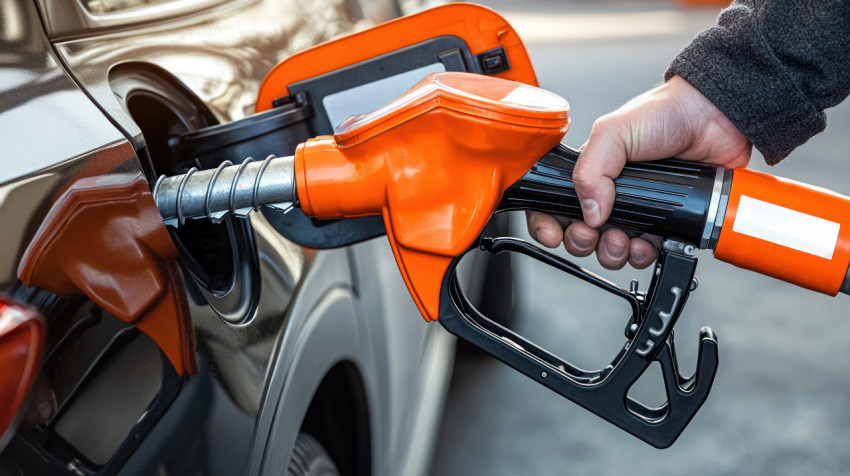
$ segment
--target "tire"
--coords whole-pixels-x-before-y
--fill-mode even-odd
[[[287,476],[339,476],[339,472],[333,460],[323,446],[312,436],[304,432],[300,432],[297,437],[287,472]]]

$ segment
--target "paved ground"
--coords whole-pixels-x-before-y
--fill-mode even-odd
[[[850,368],[850,327],[849,296],[829,298],[731,267],[704,253],[698,273],[701,282],[677,327],[677,343],[683,369],[694,368],[698,328],[711,325],[720,339],[721,363],[712,393],[704,407],[673,447],[659,452],[489,358],[463,359],[456,366],[432,471],[433,475],[594,474],[850,474]],[[571,100],[573,124],[565,142],[578,147],[586,138],[594,119],[658,82],[668,61],[692,35],[714,22],[715,11],[680,11],[668,2],[554,1],[516,2],[493,0],[487,3],[513,19],[525,37],[542,85]],[[619,345],[625,311],[594,291],[543,266],[522,261],[515,279],[518,291],[517,330],[586,368],[603,366]],[[831,110],[829,130],[804,146],[770,172],[850,194],[850,138],[850,103]],[[634,276],[648,283],[647,273],[630,270],[615,273],[603,271],[592,258],[578,262],[625,285]],[[649,403],[659,403],[660,375],[653,375],[638,392]],[[751,166],[767,171],[759,155]]]

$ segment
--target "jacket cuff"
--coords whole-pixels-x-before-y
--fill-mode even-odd
[[[665,81],[676,75],[686,80],[718,107],[764,156],[768,164],[774,165],[789,155],[794,149],[825,128],[826,124],[825,114],[817,109],[793,81],[761,37],[752,16],[737,15],[729,10],[723,13],[734,27],[717,26],[703,32],[673,60],[665,74]]]

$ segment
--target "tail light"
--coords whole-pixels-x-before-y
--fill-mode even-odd
[[[36,312],[18,305],[0,296],[0,451],[4,448],[13,434],[30,390],[38,373],[45,344],[46,330],[44,320]]]

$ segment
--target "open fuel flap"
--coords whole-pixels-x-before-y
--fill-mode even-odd
[[[350,116],[371,111],[393,100],[430,73],[445,71],[469,72],[488,75],[538,85],[529,57],[518,35],[502,17],[488,8],[467,4],[452,4],[435,8],[322,44],[291,56],[274,67],[265,78],[259,91],[255,114],[247,118],[186,133],[171,139],[169,143],[173,153],[189,168],[208,169],[267,157],[292,155],[299,143],[316,136],[333,133],[334,128]],[[299,213],[265,207],[261,210],[270,223],[280,232],[296,243],[311,248],[329,248],[351,244],[385,234],[384,222],[379,215],[341,220],[316,220]]]

